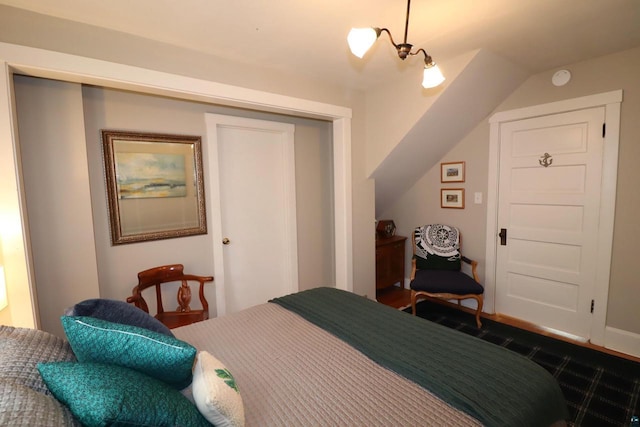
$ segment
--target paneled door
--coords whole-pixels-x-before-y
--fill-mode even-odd
[[[209,216],[214,244],[214,267],[217,316],[238,311],[298,290],[294,141],[294,126],[290,124],[228,116],[206,114],[207,145],[204,149],[210,172],[208,181],[211,211]]]
[[[500,124],[500,168],[498,196],[498,227],[501,237],[497,247],[496,272],[496,311],[556,330],[587,339],[591,331],[592,309],[596,283],[596,264],[602,175],[604,106],[504,123]]]

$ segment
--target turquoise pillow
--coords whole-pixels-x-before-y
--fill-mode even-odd
[[[178,389],[183,389],[191,383],[192,377],[192,369],[197,349],[186,342],[143,328],[111,322],[91,317],[77,316],[63,316],[61,319],[67,338],[76,357],[79,362],[91,362],[117,365],[133,369],[165,382]]]
[[[68,407],[76,418],[85,426],[129,425],[140,426],[211,426],[195,407],[181,393],[162,382],[136,371],[118,366],[93,363],[51,362],[38,364],[38,369],[43,379],[54,396]]]

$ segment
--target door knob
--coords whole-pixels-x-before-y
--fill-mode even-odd
[[[226,238],[223,238],[222,242],[224,245],[228,245],[230,242],[229,238],[225,237]]]

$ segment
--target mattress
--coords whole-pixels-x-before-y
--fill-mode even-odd
[[[422,380],[422,386],[403,372],[381,361],[360,345],[355,345],[331,327],[321,327],[317,319],[321,317],[316,313],[306,319],[304,313],[296,313],[294,308],[270,302],[239,312],[172,330],[177,338],[187,341],[200,350],[206,350],[222,361],[233,374],[242,396],[247,426],[411,426],[422,425],[445,426],[476,426],[485,424],[458,403],[452,405],[440,391],[435,393]],[[380,310],[391,317],[392,329],[394,321],[418,322],[420,327],[433,324],[404,313],[384,307],[360,297],[332,289],[306,291],[301,300],[320,302],[324,294],[343,300],[349,308],[354,303],[376,313]],[[454,384],[470,373],[462,368],[444,375]],[[385,346],[383,334],[377,335],[375,330],[367,330],[365,336],[376,345]],[[358,315],[353,321],[346,321],[337,316],[336,324],[353,323],[353,329],[368,329],[357,322],[364,317]],[[498,411],[517,412],[519,408],[504,406]],[[315,309],[329,316],[328,311],[318,303]],[[392,348],[391,354],[403,354],[403,348]],[[467,369],[476,370],[473,358]],[[477,393],[483,394],[483,385],[477,385]],[[497,405],[510,405],[509,401],[497,401]],[[556,421],[563,423],[559,414],[549,425]],[[296,301],[297,294],[290,300],[285,298],[285,302]],[[548,407],[555,411],[557,401]],[[402,335],[401,330],[396,328],[396,335]],[[436,341],[431,345],[438,346],[440,342]],[[531,362],[523,358],[525,365]]]

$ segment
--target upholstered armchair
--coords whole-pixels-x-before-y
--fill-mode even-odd
[[[479,282],[477,274],[477,262],[461,255],[460,248],[461,239],[459,230],[455,227],[441,224],[431,224],[418,227],[414,230],[412,241],[413,250],[412,269],[410,279],[412,314],[416,315],[416,304],[418,299],[428,297],[449,300],[455,298],[460,306],[462,300],[471,298],[477,300],[476,319],[477,327],[481,327],[480,315],[483,305],[483,296],[484,288]],[[470,264],[472,277],[462,271],[462,262]]]

